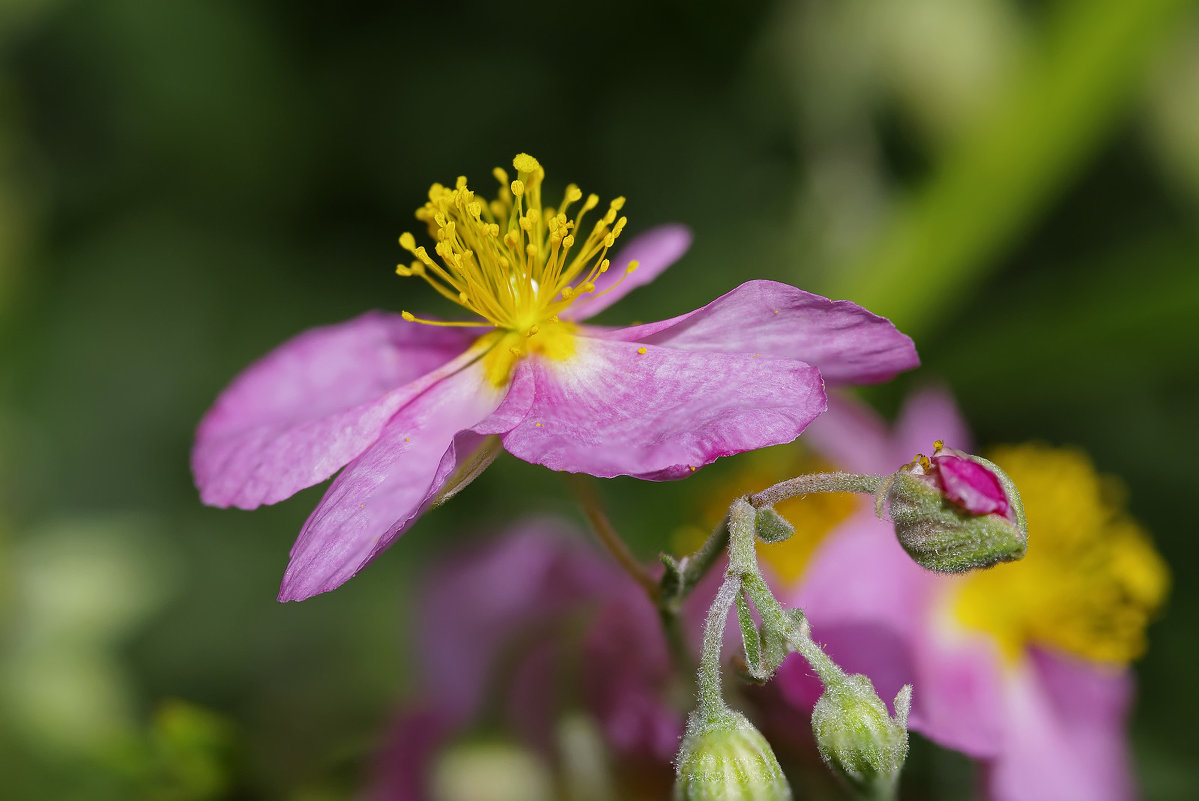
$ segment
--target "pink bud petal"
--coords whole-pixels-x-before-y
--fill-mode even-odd
[[[950,501],[960,506],[968,512],[976,515],[991,514],[1008,515],[1009,503],[999,480],[990,470],[967,458],[941,453],[933,458],[943,492]]]

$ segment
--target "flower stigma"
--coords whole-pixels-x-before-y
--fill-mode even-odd
[[[459,177],[453,189],[434,182],[425,205],[416,211],[416,218],[427,223],[436,259],[408,231],[399,236],[399,244],[415,258],[410,264],[396,266],[398,276],[423,278],[437,293],[479,317],[479,321],[438,321],[418,318],[405,310],[402,315],[408,322],[444,326],[491,326],[496,329],[481,338],[479,344],[489,349],[485,361],[489,379],[498,386],[506,383],[517,360],[535,353],[553,359],[569,359],[575,352],[574,326],[559,319],[559,314],[576,301],[608,293],[638,266],[631,261],[620,279],[598,293],[595,281],[611,268],[607,253],[624,230],[628,218],[618,215],[626,199],[617,196],[581,240],[577,236],[586,215],[600,204],[594,193],[585,198],[577,185],[568,184],[559,207],[542,206],[541,192],[545,171],[535,158],[521,152],[512,161],[518,176],[512,180],[502,167],[492,171],[500,186],[495,198],[486,202],[469,189],[465,177]],[[581,200],[576,213],[570,208]]]

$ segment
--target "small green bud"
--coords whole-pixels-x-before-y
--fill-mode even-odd
[[[812,726],[820,754],[831,770],[845,779],[860,792],[871,797],[887,796],[896,783],[908,751],[907,716],[910,708],[911,685],[904,686],[895,698],[895,718],[890,716],[885,705],[878,696],[869,678],[860,674],[846,676],[829,685],[813,709]]]
[[[767,543],[777,543],[789,539],[795,532],[794,526],[771,507],[765,506],[757,509],[755,517],[755,528],[757,537]]]
[[[983,458],[944,448],[939,441],[932,458],[921,455],[890,477],[876,496],[876,508],[880,515],[885,503],[900,543],[913,560],[927,569],[950,573],[964,572],[1022,558],[1027,548],[1027,525],[1020,495],[1011,479],[995,464]]]
[[[687,728],[676,763],[677,772],[674,795],[676,801],[789,801],[792,797],[788,783],[769,744],[743,714],[725,708],[714,714],[705,714],[697,709],[689,718]]]

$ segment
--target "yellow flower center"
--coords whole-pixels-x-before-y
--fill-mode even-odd
[[[567,185],[560,207],[542,206],[541,190],[545,172],[536,159],[521,153],[512,161],[518,176],[512,181],[502,168],[493,171],[500,185],[496,198],[488,202],[478,198],[461,176],[452,189],[436,183],[430,188],[428,202],[416,212],[417,219],[427,223],[436,259],[407,232],[400,236],[399,244],[416,258],[408,265],[397,266],[398,275],[422,277],[441,295],[475,315],[482,321],[446,322],[419,319],[407,311],[402,313],[405,320],[433,325],[492,326],[501,330],[483,337],[500,354],[492,356],[487,370],[493,381],[503,384],[518,357],[540,352],[551,358],[566,358],[574,353],[572,327],[559,321],[558,315],[575,301],[596,293],[595,280],[611,267],[606,255],[628,222],[618,215],[625,199],[618,196],[581,241],[576,234],[586,215],[600,203],[596,194],[589,195],[574,214],[570,208],[584,197],[577,185]],[[630,262],[625,275],[636,269],[636,262]]]
[[[1142,529],[1125,513],[1121,487],[1112,479],[1097,475],[1087,456],[1079,451],[1028,445],[1000,449],[987,457],[1003,467],[1020,490],[1029,522],[1030,542],[1025,559],[979,571],[960,581],[953,609],[961,623],[993,634],[1008,657],[1016,661],[1028,645],[1048,646],[1093,661],[1123,664],[1141,655],[1146,647],[1145,627],[1164,601],[1169,582],[1168,569]]]

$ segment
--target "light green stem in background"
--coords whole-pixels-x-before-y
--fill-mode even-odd
[[[978,121],[978,128],[943,158],[929,182],[900,210],[857,266],[842,272],[840,281],[828,288],[832,297],[847,297],[891,319],[908,334],[920,336],[941,316],[936,310],[971,291],[996,265],[1005,248],[1021,234],[1111,133],[1163,36],[1168,35],[1185,9],[1195,7],[1193,0],[1064,0],[1049,21],[1040,46],[1033,49],[988,113]]]

